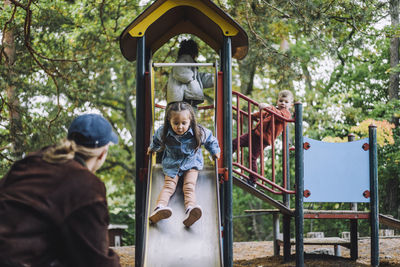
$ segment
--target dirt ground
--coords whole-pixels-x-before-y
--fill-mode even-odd
[[[251,267],[249,266],[264,267],[268,266],[279,267],[283,266],[287,267],[296,265],[294,255],[290,262],[283,263],[283,259],[282,248],[280,256],[273,256],[273,245],[272,241],[261,241],[259,242],[235,242],[233,246],[234,258],[234,267]],[[367,238],[359,240],[359,252],[358,250],[359,259],[355,262],[350,260],[350,250],[341,246],[341,257],[332,256],[328,255],[314,254],[318,251],[328,252],[329,251],[333,253],[333,246],[304,246],[305,256],[305,266],[322,266],[353,267],[370,266],[370,239]],[[381,238],[379,242],[380,260],[380,266],[396,266],[400,267],[400,236],[391,238]],[[134,267],[134,246],[123,247],[113,248],[120,256],[122,267]],[[292,255],[296,252],[292,245]]]

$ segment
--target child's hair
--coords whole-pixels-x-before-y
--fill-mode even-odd
[[[196,149],[198,149],[201,145],[201,139],[203,135],[203,129],[197,124],[195,116],[193,109],[191,105],[185,102],[172,102],[167,106],[166,113],[164,121],[164,126],[161,138],[163,147],[165,146],[167,134],[169,129],[173,129],[170,123],[172,112],[179,112],[187,110],[190,114],[190,126],[192,129],[196,143]]]
[[[294,101],[294,97],[291,91],[287,90],[283,90],[279,92],[278,97],[278,98],[282,97],[286,97],[291,99],[292,103]]]
[[[178,53],[178,57],[185,54],[188,54],[195,58],[196,57],[198,56],[198,46],[196,42],[194,40],[190,39],[191,40],[185,40],[181,41],[180,46]]]

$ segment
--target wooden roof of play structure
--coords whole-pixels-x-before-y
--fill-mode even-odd
[[[120,45],[121,51],[125,58],[130,61],[136,60],[137,37],[145,36],[146,47],[150,48],[152,53],[155,53],[158,49],[175,36],[181,34],[194,34],[206,43],[218,53],[222,48],[224,35],[231,37],[232,57],[237,59],[241,59],[245,57],[248,51],[248,38],[246,32],[233,19],[210,0],[157,0],[146,9],[132,22],[128,26],[122,33],[120,37]]]

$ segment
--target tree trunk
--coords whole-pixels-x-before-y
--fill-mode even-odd
[[[301,63],[301,67],[303,72],[303,74],[305,78],[306,89],[309,91],[313,90],[312,89],[312,78],[307,66],[307,63]]]
[[[398,204],[398,194],[399,182],[397,178],[390,178],[387,182],[385,187],[386,189],[386,196],[384,200],[384,212],[387,212],[397,217],[397,219],[400,214],[399,215]]]
[[[20,105],[17,93],[16,86],[14,85],[15,77],[15,73],[14,68],[16,49],[15,45],[14,30],[8,27],[4,33],[4,53],[6,58],[5,61],[5,65],[7,69],[8,82],[6,90],[8,99],[9,114],[9,118],[10,122],[9,127],[10,139],[13,147],[13,151],[14,157],[18,158],[22,155],[23,149],[22,130],[22,126],[20,114]],[[10,0],[5,0],[5,6],[11,5]]]
[[[260,233],[258,225],[259,225],[257,221],[256,215],[253,215],[252,217],[251,215],[252,227],[254,234],[255,237],[260,237],[261,235],[261,233]],[[250,209],[254,209],[254,207],[251,201],[249,201],[249,205]]]
[[[396,33],[391,39],[390,44],[390,64],[391,68],[397,67],[399,63],[399,38]],[[389,100],[394,99],[399,99],[399,72],[391,72],[390,76],[389,93],[388,91],[389,96]],[[399,0],[390,0],[390,9],[391,25],[393,29],[397,29],[399,22]]]
[[[399,178],[397,174],[394,174],[392,178],[387,182],[387,193],[386,206],[391,214],[396,214],[396,212],[399,217],[399,211],[397,203],[399,191]],[[399,38],[396,33],[391,39],[390,44],[390,64],[391,68],[397,67],[399,63]],[[399,72],[391,72],[390,75],[389,91],[388,94],[389,101],[393,99],[399,99]],[[391,25],[393,29],[397,29],[399,25],[399,4],[400,0],[390,0],[390,11]],[[399,118],[394,116],[393,115],[392,121],[396,127],[399,127]]]
[[[252,63],[250,57],[247,57],[247,58],[241,61],[239,61],[239,69],[241,80],[241,85],[240,92],[246,95],[250,95],[252,93],[254,82],[254,78],[256,70],[256,63],[253,61]]]

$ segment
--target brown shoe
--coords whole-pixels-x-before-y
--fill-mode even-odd
[[[150,222],[154,224],[163,219],[169,218],[172,214],[172,209],[168,207],[158,206],[157,206],[152,213],[149,218]]]
[[[187,227],[189,227],[194,223],[201,218],[202,214],[202,212],[201,207],[197,205],[198,206],[191,207],[190,205],[185,212],[186,216],[183,222],[183,224]]]

